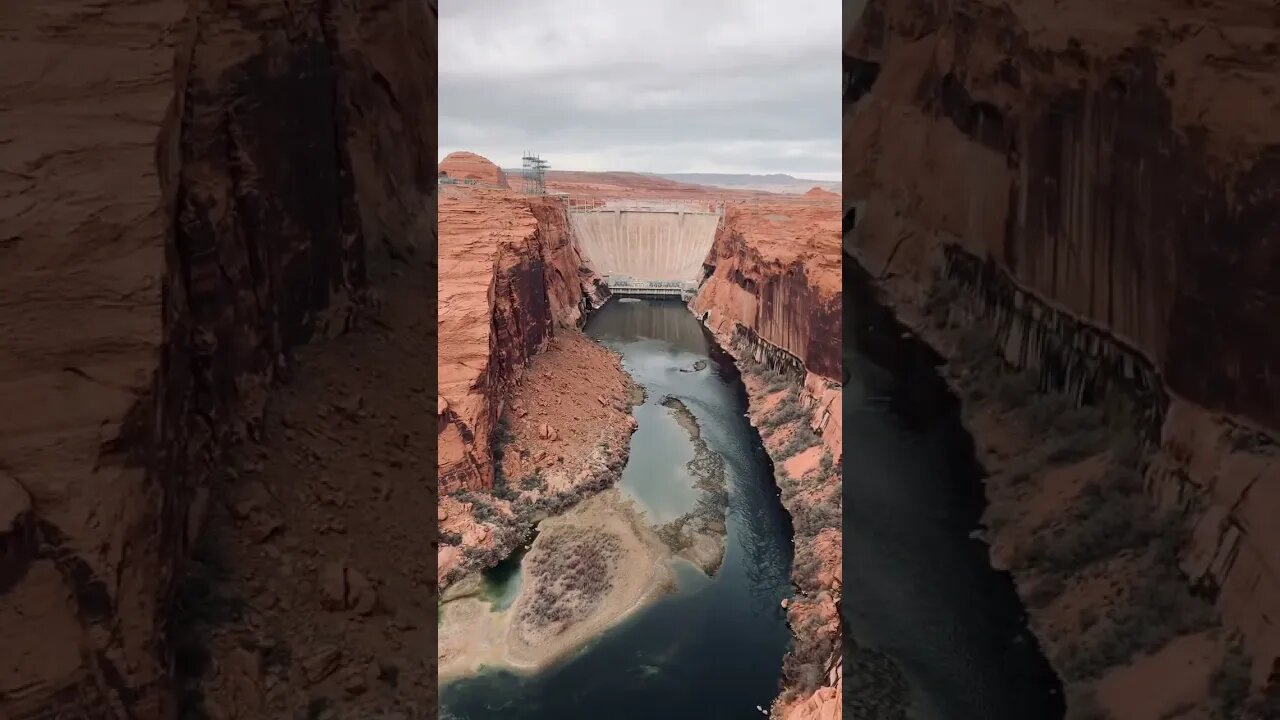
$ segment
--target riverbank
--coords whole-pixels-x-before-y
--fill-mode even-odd
[[[725,517],[725,552],[717,570],[710,577],[682,558],[670,563],[677,590],[649,603],[651,596],[591,630],[591,638],[533,673],[495,664],[492,671],[452,679],[442,690],[442,714],[471,718],[504,717],[521,720],[598,717],[604,707],[608,716],[628,720],[668,717],[679,720],[698,720],[713,706],[726,716],[746,717],[775,697],[781,661],[791,640],[779,602],[793,594],[788,579],[791,557],[788,522],[758,438],[746,420],[746,398],[734,364],[680,302],[645,301],[608,303],[593,314],[585,332],[622,356],[627,371],[649,397],[632,411],[638,422],[629,458],[616,491],[633,500],[648,526],[663,525],[687,513],[700,499],[689,464],[698,458],[692,430],[724,464],[729,504]],[[501,603],[518,594],[538,571],[532,547],[515,569],[507,565],[488,575],[485,595]],[[553,593],[580,604],[574,588],[556,584]],[[536,545],[562,517],[544,519]],[[567,579],[574,573],[558,568],[545,569],[552,578]],[[678,399],[688,413],[673,411],[671,398]],[[511,607],[524,607],[526,600],[516,598]],[[578,553],[561,551],[554,556],[568,558]],[[664,558],[672,557],[668,547],[659,547]]]
[[[495,609],[489,600],[473,596],[450,600],[442,603],[438,654],[440,683],[487,669],[504,669],[527,674],[541,671],[569,655],[673,588],[673,578],[666,562],[670,554],[644,522],[641,513],[614,487],[584,501],[561,515],[544,520],[522,564],[522,582],[516,598],[507,609]]]
[[[751,423],[757,430],[772,461],[782,503],[792,519],[794,555],[791,578],[797,594],[785,606],[795,645],[783,660],[783,690],[769,710],[775,718],[806,720],[839,714],[842,690],[842,620],[838,611],[842,590],[842,450],[840,206],[838,196],[803,209],[780,201],[755,206],[729,206],[707,263],[713,269],[688,307],[736,361],[746,389]]]
[[[1188,541],[1187,517],[1156,504],[1143,487],[1151,462],[1141,405],[1113,395],[1105,405],[1083,406],[1057,391],[1045,390],[1038,373],[1007,368],[1000,358],[997,343],[962,292],[940,280],[920,306],[893,304],[896,320],[860,318],[862,323],[902,322],[921,341],[937,349],[942,380],[960,398],[964,425],[974,440],[976,456],[987,472],[983,524],[993,567],[1011,572],[1035,634],[1064,687],[1068,717],[1164,718],[1183,712],[1203,712],[1205,717],[1239,717],[1247,701],[1248,665],[1237,640],[1223,628],[1211,604],[1196,594],[1180,571],[1180,550]],[[868,292],[875,286],[863,276]]]
[[[491,567],[507,557],[541,519],[563,511],[617,481],[628,456],[630,436],[637,426],[630,412],[631,404],[640,402],[643,394],[623,371],[618,356],[574,329],[563,328],[542,351],[533,357],[510,396],[499,401],[500,413],[492,440],[493,486],[487,491],[463,491],[440,497],[438,516],[441,534],[437,566],[441,591],[468,574]]]
[[[733,334],[712,331],[727,352],[735,358],[748,399],[748,414],[773,464],[775,482],[780,491],[782,504],[792,518],[794,551],[791,578],[797,593],[783,604],[796,642],[783,661],[784,687],[770,710],[773,717],[806,720],[839,711],[843,688],[842,621],[839,611],[843,580],[842,551],[842,493],[841,438],[827,435],[833,429],[838,432],[843,390],[836,383],[812,373],[796,371],[796,359],[762,341],[740,326],[734,326]],[[818,436],[815,427],[827,431]]]

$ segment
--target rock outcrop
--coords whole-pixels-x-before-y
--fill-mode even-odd
[[[1063,4],[1040,0],[1013,4],[990,1],[892,3],[871,0],[846,42],[846,227],[855,227],[850,249],[908,324],[921,328],[925,306],[963,300],[976,308],[977,322],[990,328],[1007,363],[1035,372],[1041,390],[1064,392],[1077,403],[1108,404],[1120,399],[1139,408],[1150,447],[1144,486],[1159,506],[1182,513],[1192,529],[1181,555],[1184,573],[1213,599],[1229,625],[1243,633],[1257,684],[1276,674],[1280,633],[1271,619],[1280,603],[1280,543],[1268,518],[1280,508],[1276,434],[1280,429],[1280,345],[1264,328],[1280,311],[1276,268],[1280,266],[1280,126],[1265,120],[1280,112],[1280,19],[1272,2],[1243,2],[1230,6],[1160,2]]]
[[[821,199],[838,199],[840,194],[818,187],[814,187],[804,193],[805,198],[806,197]]]
[[[794,519],[796,554],[792,575],[798,595],[787,603],[788,622],[796,635],[796,645],[784,661],[784,693],[772,709],[775,717],[793,719],[839,717],[842,690],[841,625],[838,606],[842,590],[840,528],[842,441],[841,303],[838,205],[834,195],[828,203],[813,205],[812,197],[802,202],[775,201],[729,205],[706,268],[707,277],[690,306],[739,363],[751,402],[751,416],[774,463],[783,503]]]
[[[440,176],[459,181],[474,181],[478,183],[499,188],[510,189],[506,174],[495,164],[486,158],[474,153],[463,151],[459,151],[448,154],[439,164],[438,169]]]
[[[166,718],[175,714],[164,628],[175,574],[200,531],[223,447],[254,434],[265,388],[286,370],[290,350],[316,336],[340,332],[353,317],[370,278],[432,243],[434,136],[434,3],[243,3],[236,5],[141,0],[114,4],[21,2],[5,11],[5,134],[19,142],[0,143],[4,167],[0,330],[6,339],[0,360],[0,405],[32,410],[8,416],[0,434],[0,638],[0,714],[9,717]]]
[[[493,488],[492,435],[503,405],[533,356],[548,343],[558,326],[574,327],[582,316],[582,303],[591,303],[595,287],[570,240],[565,206],[557,200],[483,188],[446,188],[440,200],[440,296],[438,314],[440,344],[450,351],[441,357],[439,372],[438,482],[442,495],[464,489],[483,490]]]

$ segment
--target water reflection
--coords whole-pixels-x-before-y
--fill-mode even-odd
[[[850,589],[842,607],[851,636],[860,644],[881,651],[896,663],[910,688],[913,718],[921,720],[1055,720],[1064,711],[1057,681],[1026,628],[1021,607],[1009,577],[990,568],[986,546],[969,536],[977,524],[982,505],[981,472],[952,400],[931,366],[935,360],[897,340],[901,331],[884,318],[861,318],[862,325],[847,325],[846,338],[875,322],[885,323],[867,342],[892,360],[883,366],[855,353],[846,356],[847,383],[844,399],[845,468],[844,573]],[[902,716],[888,712],[868,718]]]

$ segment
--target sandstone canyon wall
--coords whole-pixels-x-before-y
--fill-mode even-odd
[[[559,325],[575,326],[582,317],[584,302],[593,302],[595,286],[570,238],[565,204],[555,199],[481,188],[448,189],[441,197],[439,232],[444,241],[439,250],[440,295],[438,321],[440,343],[451,350],[439,370],[438,480],[441,494],[493,488],[492,436],[505,401],[521,377],[532,356],[546,345]]]
[[[200,531],[222,447],[254,435],[265,389],[287,369],[290,349],[316,336],[341,331],[363,301],[367,284],[397,263],[410,272],[430,272],[419,249],[433,245],[435,3],[322,2],[213,4],[137,0],[106,5],[69,0],[53,3],[23,1],[6,5],[0,25],[4,99],[1,200],[0,405],[32,409],[6,418],[0,434],[0,714],[6,717],[165,718],[175,713],[164,627],[175,573]]]
[[[841,297],[837,198],[823,204],[777,201],[730,205],[706,265],[707,277],[690,307],[739,361],[751,403],[751,420],[759,429],[767,451],[774,461],[784,505],[793,518],[796,547],[792,575],[798,593],[787,604],[788,620],[797,640],[784,662],[784,692],[772,710],[774,716],[797,720],[839,716],[842,684],[841,623],[838,610],[842,589],[840,510],[842,449]]]
[[[1185,514],[1189,540],[1182,549],[1182,569],[1244,637],[1257,683],[1276,676],[1280,646],[1280,539],[1273,519],[1280,510],[1280,381],[1280,346],[1271,327],[1280,310],[1280,99],[1280,14],[1272,1],[1188,4],[1151,0],[1133,3],[964,0],[957,2],[872,0],[846,40],[846,225],[856,226],[850,249],[909,325],[921,326],[920,311],[948,285],[958,287],[1011,366],[1035,371],[1042,391],[1064,392],[1076,403],[1103,404],[1122,397],[1142,409],[1149,448],[1144,486],[1159,505]]]

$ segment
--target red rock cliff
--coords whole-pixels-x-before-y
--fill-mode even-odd
[[[263,389],[285,369],[290,349],[319,334],[341,331],[368,280],[432,242],[434,3],[321,2],[212,4],[138,0],[104,5],[71,1],[53,4],[23,1],[5,7],[1,93],[7,108],[0,145],[2,197],[0,334],[0,406],[32,408],[0,424],[0,710],[4,717],[166,718],[174,715],[164,626],[175,572],[201,528],[221,447],[253,434]]]
[[[918,310],[941,279],[959,284],[981,308],[1011,365],[1039,369],[1044,383],[1079,400],[1097,400],[1121,391],[1146,405],[1159,449],[1148,470],[1147,487],[1162,504],[1191,507],[1195,525],[1183,568],[1212,595],[1228,621],[1243,632],[1261,675],[1280,654],[1280,632],[1271,619],[1280,605],[1280,541],[1269,518],[1280,512],[1280,464],[1275,461],[1275,432],[1280,429],[1280,338],[1268,329],[1280,312],[1280,124],[1280,17],[1273,2],[1258,0],[1223,5],[1162,2],[1007,3],[984,0],[895,3],[871,0],[846,43],[846,226],[856,225],[853,250],[898,309]]]
[[[784,692],[771,709],[772,717],[802,720],[839,716],[842,684],[841,621],[837,610],[842,588],[840,513],[842,449],[841,306],[838,203],[835,195],[829,200],[767,200],[729,205],[708,261],[709,274],[690,306],[740,363],[751,404],[751,416],[775,465],[784,505],[794,519],[796,552],[792,575],[798,593],[787,604],[788,620],[797,642],[784,660]]]
[[[448,154],[439,164],[439,172],[444,176],[457,180],[472,180],[489,185],[506,189],[510,187],[505,174],[498,166],[486,158],[471,152],[459,151]]]
[[[581,302],[595,290],[570,239],[565,207],[557,200],[483,188],[446,188],[441,198],[439,217],[440,303],[438,313],[440,345],[449,348],[448,356],[440,358],[438,461],[440,492],[492,488],[491,436],[500,410],[534,354],[544,347],[559,325],[575,325],[581,317]]]

